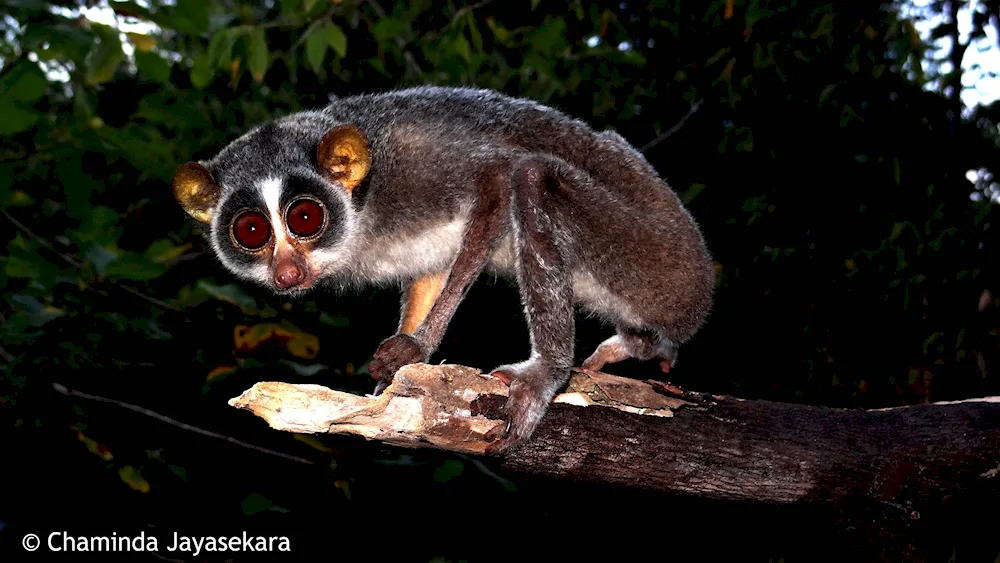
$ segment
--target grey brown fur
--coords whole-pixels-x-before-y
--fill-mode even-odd
[[[366,283],[403,284],[434,272],[448,272],[445,284],[424,322],[412,335],[398,334],[380,344],[369,369],[385,385],[400,366],[429,359],[470,286],[484,269],[517,278],[531,335],[532,355],[527,361],[498,368],[493,372],[511,383],[507,431],[496,440],[496,453],[521,444],[532,434],[556,391],[567,382],[574,355],[574,303],[616,326],[618,335],[607,340],[583,364],[591,369],[630,357],[665,360],[665,369],[676,360],[676,347],[688,340],[704,321],[712,304],[714,264],[695,221],[642,155],[615,132],[596,132],[586,124],[533,101],[508,97],[492,91],[458,88],[424,87],[336,99],[326,109],[290,115],[250,131],[204,165],[221,188],[208,236],[224,265],[241,277],[272,285],[267,253],[246,253],[232,243],[227,223],[238,209],[264,205],[262,183],[267,178],[311,192],[323,201],[332,218],[325,232],[302,251],[318,281],[345,287]],[[316,149],[325,132],[340,124],[356,124],[371,146],[371,169],[362,185],[347,193],[317,171]]]

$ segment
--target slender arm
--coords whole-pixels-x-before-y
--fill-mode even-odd
[[[506,232],[508,204],[505,186],[506,178],[504,174],[502,185],[491,185],[484,189],[473,211],[463,238],[462,245],[437,297],[423,321],[412,334],[423,349],[429,353],[437,348],[459,304],[482,271]],[[499,177],[495,182],[500,183]]]
[[[446,278],[446,272],[441,272],[424,276],[413,280],[407,288],[405,293],[398,333],[413,334],[424,321],[431,309],[441,290]]]

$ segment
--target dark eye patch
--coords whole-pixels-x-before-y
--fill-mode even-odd
[[[282,214],[287,213],[290,205],[305,197],[318,201],[323,204],[327,217],[326,227],[313,244],[317,247],[331,246],[339,242],[343,235],[343,227],[345,211],[341,199],[330,193],[329,188],[318,179],[310,178],[297,175],[291,175],[286,178],[281,189],[280,203]]]
[[[260,260],[259,255],[245,251],[234,245],[230,237],[230,231],[233,221],[239,213],[245,210],[253,210],[260,213],[269,220],[270,216],[262,197],[258,190],[252,189],[237,189],[230,194],[223,203],[219,211],[219,220],[218,227],[220,231],[216,235],[222,246],[228,258],[239,265],[247,267],[258,264]]]

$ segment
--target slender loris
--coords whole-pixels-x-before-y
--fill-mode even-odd
[[[567,382],[574,359],[574,311],[576,304],[616,327],[616,334],[600,344],[581,366],[592,370],[628,358],[659,359],[665,371],[676,361],[677,349],[702,325],[711,306],[714,284],[713,262],[695,220],[644,157],[616,132],[599,131],[550,107],[487,90],[428,86],[338,99],[322,110],[298,112],[257,126],[222,149],[213,159],[179,166],[173,180],[173,194],[189,215],[204,224],[207,238],[223,265],[240,278],[262,284],[283,295],[299,296],[318,286],[350,287],[368,283],[400,283],[404,292],[398,332],[378,345],[369,367],[379,394],[403,365],[428,361],[469,288],[484,270],[516,278],[530,334],[531,357],[491,371],[509,386],[503,427],[488,451],[499,455],[525,443],[540,423],[554,394]]]

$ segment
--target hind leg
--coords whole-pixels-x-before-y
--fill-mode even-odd
[[[640,360],[661,359],[660,368],[665,374],[677,363],[677,346],[671,341],[655,330],[638,330],[619,326],[618,333],[601,343],[597,348],[583,363],[582,367],[589,370],[598,371],[607,363],[614,363],[632,358]]]
[[[544,415],[556,391],[568,381],[573,361],[574,321],[573,295],[564,249],[558,244],[562,232],[555,172],[554,164],[542,158],[531,157],[519,162],[511,173],[512,201],[512,222],[516,253],[516,273],[530,335],[531,353],[529,360],[496,368],[492,373],[509,384],[509,394],[504,408],[507,424],[500,427],[499,438],[486,451],[491,454],[503,453],[524,443],[532,434]]]

